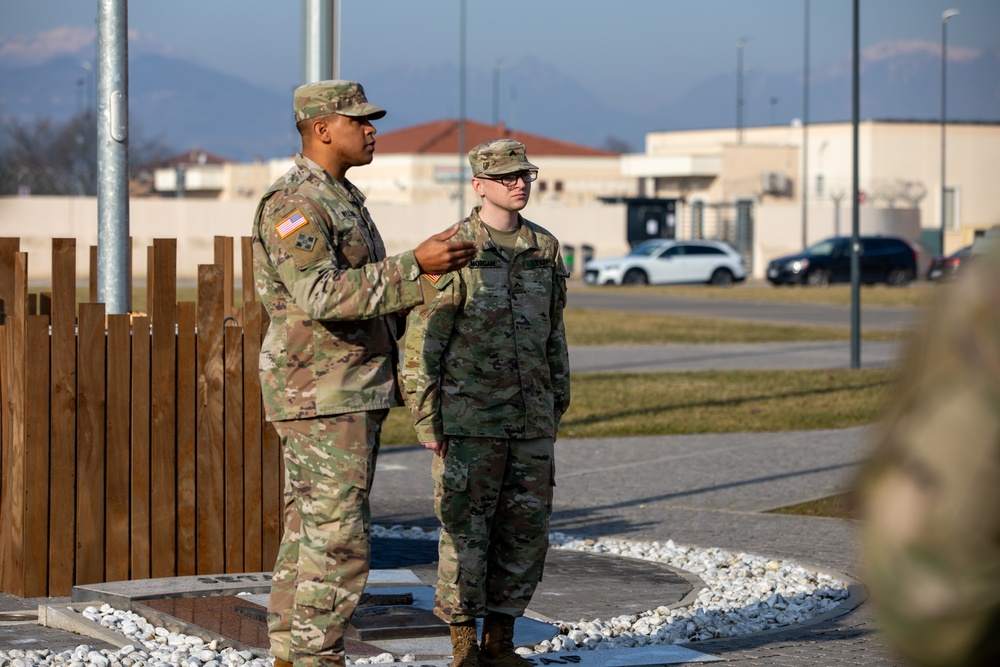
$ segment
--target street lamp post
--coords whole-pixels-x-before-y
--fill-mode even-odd
[[[467,10],[466,0],[460,0],[459,7],[459,79],[459,108],[458,131],[458,202],[460,219],[465,215],[465,192],[466,184],[464,179],[466,159],[466,69],[467,47],[466,14]]]
[[[493,67],[493,124],[495,127],[499,126],[500,121],[499,104],[499,75],[502,59],[498,58],[494,60]]]
[[[803,76],[803,111],[802,128],[803,132],[802,165],[802,183],[800,189],[802,201],[802,248],[808,247],[808,184],[809,180],[808,161],[809,89],[810,50],[809,45],[810,21],[810,5],[809,0],[805,0],[804,15],[804,53]]]
[[[746,42],[746,38],[740,38],[737,42],[737,111],[736,118],[738,143],[743,144],[743,109],[744,105],[743,88],[745,73],[743,62],[743,50]]]
[[[952,8],[943,12],[941,17],[942,33],[941,43],[942,41],[941,66],[942,70],[941,83],[941,162],[940,167],[941,171],[940,186],[940,254],[945,255],[946,202],[946,82],[947,60],[947,23],[950,18],[959,14],[960,10]]]

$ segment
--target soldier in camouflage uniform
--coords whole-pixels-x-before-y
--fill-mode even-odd
[[[859,488],[864,516],[864,549],[868,583],[888,641],[918,666],[1000,665],[1000,247],[973,257],[955,284],[940,288],[923,327],[911,343],[892,405],[879,426],[876,451],[861,475]]]
[[[429,238],[412,251],[386,258],[383,243],[364,205],[364,195],[346,179],[347,169],[372,162],[375,130],[370,122],[386,113],[368,102],[359,83],[325,80],[296,89],[293,108],[303,147],[292,168],[265,193],[256,212],[253,233],[255,283],[270,318],[259,361],[264,407],[281,440],[285,465],[285,529],[275,567],[268,613],[271,650],[279,667],[309,667],[345,665],[342,636],[367,581],[369,562],[369,493],[377,456],[381,426],[389,408],[402,404],[396,380],[400,324],[396,317],[424,300],[418,276],[424,272],[444,273],[465,265],[476,251],[470,243],[449,240],[455,229]]]
[[[562,317],[567,272],[555,237],[519,214],[526,204],[538,169],[527,161],[524,144],[505,139],[481,143],[468,153],[473,173],[472,186],[483,202],[461,224],[456,238],[474,241],[479,253],[467,267],[450,275],[423,275],[424,305],[410,312],[402,380],[420,441],[434,452],[435,510],[442,524],[435,613],[451,625],[455,666],[517,667],[530,664],[513,651],[514,618],[523,614],[541,577],[546,552],[554,482],[553,447],[561,417],[569,405],[570,390],[568,356]],[[477,646],[476,619],[484,617],[482,644]]]

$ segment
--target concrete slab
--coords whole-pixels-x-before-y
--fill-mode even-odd
[[[723,658],[678,646],[665,646],[624,649],[614,649],[574,652],[559,652],[530,656],[525,658],[530,664],[539,667],[554,665],[571,665],[579,667],[659,667],[678,664],[718,662]],[[412,662],[394,663],[403,667],[448,667],[449,661],[445,659],[418,660]]]

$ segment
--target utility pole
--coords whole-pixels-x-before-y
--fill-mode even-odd
[[[340,78],[340,0],[302,0],[302,84]]]
[[[98,180],[97,184],[98,224],[98,300],[104,303],[108,314],[123,314],[131,311],[130,277],[130,251],[128,157],[128,48],[127,0],[98,0],[98,81],[97,102]]]

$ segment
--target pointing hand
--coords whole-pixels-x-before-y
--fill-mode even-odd
[[[470,241],[447,241],[457,233],[459,226],[457,223],[450,228],[425,240],[413,251],[422,272],[438,274],[460,269],[468,264],[475,256],[477,252],[475,244]]]

